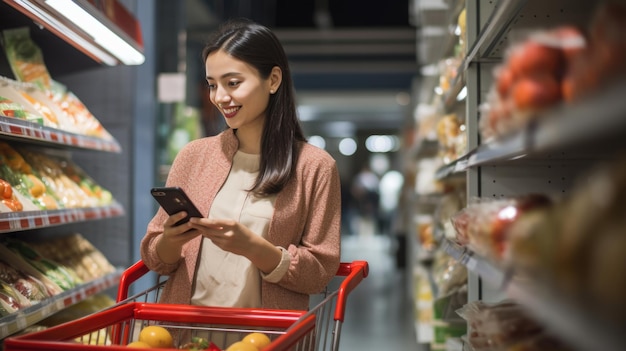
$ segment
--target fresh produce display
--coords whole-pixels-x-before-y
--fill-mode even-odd
[[[83,208],[110,205],[113,201],[111,193],[100,186],[82,170],[69,160],[63,157],[43,153],[37,149],[21,147],[14,147],[4,142],[0,142],[0,178],[4,179],[17,191],[41,209],[50,210],[62,208]]]
[[[11,250],[4,245],[0,245],[0,255],[3,261],[18,271],[26,275],[34,278],[42,283],[50,296],[54,296],[64,291],[58,285],[54,281],[33,266],[20,255]]]
[[[476,252],[497,262],[503,257],[508,241],[508,229],[520,216],[529,211],[540,208],[551,206],[552,202],[547,196],[539,194],[531,194],[515,198],[495,199],[475,199],[466,207],[453,216],[451,220],[457,234],[456,241],[461,244],[469,247]]]
[[[18,212],[23,211],[24,207],[22,203],[16,196],[13,192],[13,190],[10,183],[9,183],[3,179],[0,179],[0,194],[2,199],[2,203],[9,209],[14,212]]]
[[[32,165],[33,171],[51,192],[63,208],[70,208],[93,207],[99,205],[99,201],[92,192],[87,193],[84,188],[70,178],[61,167],[58,159],[52,156],[35,152],[29,149],[20,148],[19,152],[28,164]]]
[[[56,199],[50,193],[46,186],[33,172],[31,165],[26,162],[22,156],[13,148],[9,144],[4,142],[0,142],[0,176],[7,181],[17,190],[23,195],[31,200],[42,209],[57,209],[60,207]]]
[[[436,128],[439,145],[439,156],[443,159],[444,164],[448,164],[465,154],[467,150],[467,138],[465,126],[463,122],[461,122],[456,114],[449,114],[440,118]]]
[[[57,109],[41,90],[33,86],[27,86],[24,84],[15,87],[20,94],[43,118],[43,124],[48,127],[62,129],[69,131],[71,131],[70,126],[64,121],[64,117],[60,110]]]
[[[586,34],[588,44],[580,50],[567,53],[569,60],[568,69],[563,80],[563,93],[565,101],[577,101],[605,86],[623,78],[626,71],[624,64],[626,57],[626,37],[624,33],[626,29],[626,5],[612,1],[606,1],[598,9],[593,16]]]
[[[76,273],[60,264],[44,257],[30,246],[22,241],[10,238],[3,238],[2,245],[19,255],[26,261],[58,285],[62,290],[68,290],[83,282],[76,274]]]
[[[0,281],[0,317],[3,317],[12,313],[14,313],[21,309],[31,306],[31,302],[17,290],[14,287],[3,281]]]
[[[112,272],[114,268],[98,250],[78,233],[51,240],[27,242],[4,236],[0,242],[0,282],[3,286],[0,290],[0,300],[3,300],[0,310],[2,317],[18,311],[22,308],[28,307],[48,298],[52,297],[83,282],[90,281]],[[111,305],[111,298],[91,301],[88,306],[97,306],[101,309]],[[42,325],[48,325],[42,320]],[[39,252],[40,247],[44,249]]]
[[[487,141],[500,138],[520,129],[533,120],[542,116],[542,112],[564,103],[576,102],[623,76],[626,71],[623,64],[626,57],[626,38],[623,34],[626,29],[626,7],[619,4],[607,2],[598,7],[587,29],[568,25],[564,25],[550,29],[537,31],[531,34],[525,39],[510,46],[502,63],[493,71],[494,83],[489,92],[485,103],[481,105],[480,131],[483,140]]]
[[[29,83],[29,85],[11,83],[9,88],[18,91],[22,98],[19,102],[9,96],[4,97],[23,105],[28,105],[28,109],[37,111],[36,115],[45,126],[112,141],[114,139],[74,93],[70,91],[63,85],[53,80],[48,71],[41,51],[37,44],[31,39],[29,29],[25,27],[6,30],[3,32],[5,49],[9,63],[17,81],[21,83]],[[6,84],[11,79],[3,78],[1,80]]]
[[[96,200],[96,204],[102,206],[110,205],[113,201],[113,197],[110,191],[101,186],[76,164],[64,159],[56,159],[57,164],[65,175],[75,183],[91,198]]]
[[[51,78],[44,61],[43,54],[37,44],[30,38],[30,31],[28,27],[23,27],[4,30],[3,35],[5,50],[8,60],[14,73],[18,80],[25,82],[32,82],[44,88],[49,88],[51,83]]]
[[[80,234],[76,233],[42,241],[29,241],[28,244],[43,256],[61,264],[66,267],[74,271],[82,281],[88,282],[114,272],[115,268],[98,249]]]
[[[623,155],[610,165],[599,166],[582,179],[571,195],[555,206],[527,213],[512,224],[508,231],[509,243],[503,257],[503,266],[512,268],[521,275],[533,277],[534,281],[555,291],[556,296],[565,296],[584,306],[588,306],[604,320],[610,320],[625,326],[626,297],[626,272],[621,268],[626,267],[626,237],[623,232],[626,227],[626,206],[623,200],[626,195],[626,155]]]
[[[36,278],[28,275],[27,274],[16,269],[0,258],[0,281],[11,286],[29,300],[30,302],[35,303],[52,296],[43,283]]]
[[[28,121],[39,124],[42,124],[42,118],[26,110],[22,104],[17,103],[10,99],[4,96],[0,95],[0,116],[10,117],[27,120]]]
[[[491,88],[486,101],[481,107],[481,113],[480,128],[482,137],[486,140],[501,137],[519,129],[535,118],[541,116],[541,112],[553,107],[563,101],[562,86],[562,81],[568,70],[569,61],[571,56],[575,56],[574,48],[583,48],[586,43],[583,33],[576,28],[567,26],[554,29],[535,32],[526,39],[513,45],[508,49],[503,62],[494,71],[494,83]],[[563,33],[567,33],[567,38],[563,38]]]
[[[56,82],[55,88],[56,86],[59,91],[48,91],[49,96],[56,105],[58,107],[63,111],[70,122],[72,130],[76,130],[77,133],[106,140],[113,140],[113,138],[94,115],[93,115],[76,95],[65,87]]]

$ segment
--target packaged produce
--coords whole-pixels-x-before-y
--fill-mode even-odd
[[[503,256],[504,264],[520,273],[533,278],[537,283],[548,287],[554,296],[564,296],[571,302],[580,304],[602,319],[622,323],[626,321],[626,274],[622,268],[626,266],[626,237],[623,232],[626,227],[626,206],[623,200],[626,195],[626,155],[619,155],[613,163],[599,165],[579,180],[570,195],[551,208],[546,208],[525,214],[510,226],[508,234],[509,243]]]
[[[34,303],[41,301],[51,296],[43,283],[36,278],[28,275],[25,273],[18,270],[7,263],[5,261],[0,259],[0,281],[7,283],[29,300]]]
[[[437,137],[439,144],[439,155],[443,161],[445,165],[457,159],[466,153],[466,142],[467,138],[464,123],[460,121],[456,114],[449,114],[440,118],[436,125]]]
[[[27,298],[21,294],[13,287],[4,281],[0,281],[0,317],[3,317],[12,313],[14,313],[21,309],[31,306],[31,302]]]
[[[31,39],[28,26],[19,28],[9,29],[3,31],[5,51],[10,65],[18,81],[25,82],[35,83],[43,88],[49,88],[51,79],[50,75],[44,62],[43,55],[38,45]]]
[[[626,5],[614,1],[606,1],[601,4],[595,12],[593,16],[587,31],[588,45],[578,52],[569,56],[568,70],[563,80],[563,94],[566,101],[577,101],[608,85],[624,77],[626,70],[623,63],[626,59],[626,37],[624,33],[626,29]]]
[[[545,115],[544,112],[561,104],[576,102],[602,89],[623,78],[626,73],[623,63],[626,58],[626,38],[623,34],[626,30],[626,5],[609,1],[598,6],[588,26],[583,28],[567,24],[548,29],[535,31],[527,35],[524,39],[514,43],[506,51],[503,62],[494,69],[493,74],[494,82],[488,93],[485,101],[479,108],[481,115],[479,126],[482,138],[486,141],[501,138],[522,128],[535,119]]]
[[[17,88],[18,82],[9,79],[4,77],[0,77],[0,115],[7,117],[11,117],[25,120],[34,123],[42,125],[44,124],[44,117],[19,93]]]
[[[57,295],[63,291],[59,286],[44,274],[29,263],[21,256],[17,254],[0,242],[0,256],[4,262],[15,269],[27,275],[35,278],[43,284],[49,296]]]
[[[33,169],[29,163],[25,161],[23,157],[12,147],[8,143],[0,142],[0,177],[9,182],[14,189],[30,200],[41,209],[58,209],[60,206],[54,196],[42,181],[33,173]]]
[[[449,294],[467,283],[467,269],[464,265],[442,251],[438,251],[433,262],[432,272],[434,281],[437,288],[437,296],[443,296]]]
[[[24,242],[9,238],[7,238],[2,241],[2,245],[21,257],[29,264],[31,265],[57,284],[62,290],[69,290],[82,282],[73,271],[65,267],[60,264],[40,255],[38,252]]]
[[[79,166],[67,159],[56,159],[56,163],[61,167],[62,171],[90,197],[96,201],[97,205],[103,206],[110,205],[113,201],[113,197],[110,191],[104,188],[100,185],[83,170]]]
[[[507,49],[503,62],[495,68],[493,72],[494,82],[487,95],[487,99],[480,107],[481,117],[479,124],[481,135],[485,140],[500,138],[520,129],[539,116],[545,111],[558,105],[563,101],[562,83],[572,56],[577,55],[586,45],[586,39],[582,31],[576,27],[563,25],[552,29],[532,32],[522,40],[513,44]]]
[[[59,82],[53,81],[52,89],[46,91],[49,97],[56,106],[65,114],[67,121],[67,128],[71,131],[81,134],[107,140],[113,140],[113,138],[101,124],[100,122],[89,110],[76,95]]]
[[[86,239],[80,234],[76,233],[55,238],[51,240],[33,241],[27,243],[42,255],[71,269],[78,275],[81,280],[87,282],[104,276],[115,271],[115,267],[109,262],[103,254]]]
[[[62,84],[53,80],[48,71],[40,47],[31,39],[28,27],[12,29],[3,31],[6,52],[9,62],[18,82],[33,84],[27,89],[20,89],[20,93],[25,100],[37,110],[36,114],[42,117],[45,125],[54,128],[58,128],[69,132],[76,133],[108,140],[113,140],[112,136],[105,129],[98,120],[87,108],[75,94]],[[45,92],[45,98],[41,95]]]
[[[5,206],[11,211],[15,212],[19,212],[23,210],[24,206],[20,200],[15,194],[10,183],[3,179],[0,179],[0,187],[1,203]]]
[[[540,194],[530,194],[513,198],[497,199],[475,199],[465,208],[453,216],[451,220],[458,234],[457,241],[461,244],[466,245],[479,254],[495,261],[500,261],[506,249],[508,231],[510,227],[522,214],[534,209],[550,206],[552,202],[547,196]]]
[[[547,333],[544,327],[527,314],[523,307],[511,301],[507,300],[495,303],[489,303],[482,301],[472,301],[461,308],[456,312],[467,321],[470,332],[466,338],[471,349],[477,351],[516,351],[573,350],[566,346],[563,342]]]
[[[51,155],[46,155],[40,152],[37,152],[27,148],[19,148],[18,151],[32,167],[32,171],[42,182],[63,208],[77,208],[94,207],[98,205],[98,199],[85,192],[83,188],[69,177],[60,166],[59,159]]]

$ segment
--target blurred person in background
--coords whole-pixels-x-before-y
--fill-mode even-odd
[[[352,182],[351,189],[351,195],[355,205],[356,213],[351,222],[352,232],[361,235],[366,236],[376,234],[378,230],[380,193],[379,186],[379,177],[370,169],[368,165],[363,165],[359,173],[357,173]]]

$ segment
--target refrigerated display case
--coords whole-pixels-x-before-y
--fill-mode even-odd
[[[0,30],[22,27],[29,28],[36,43],[41,45],[47,64],[56,77],[96,69],[105,65],[119,65],[121,61],[107,62],[95,58],[88,50],[101,50],[88,43],[79,44],[70,38],[84,37],[81,27],[66,21],[49,12],[46,20],[32,16],[23,9],[30,8],[40,16],[48,4],[37,1],[25,2],[5,1],[0,3],[1,21]],[[26,148],[41,156],[48,154],[73,163],[73,154],[84,153],[93,164],[102,164],[109,172],[114,164],[110,162],[125,151],[115,138],[103,138],[43,125],[0,113],[0,140],[11,147]],[[110,203],[78,206],[62,206],[58,209],[38,208],[28,208],[23,211],[3,211],[0,215],[0,235],[13,238],[58,239],[65,227],[65,234],[72,233],[78,228],[98,228],[97,222],[124,217],[126,213],[123,205],[114,198]],[[98,278],[84,282],[60,293],[0,318],[0,340],[10,335],[20,332],[46,318],[94,295],[116,286],[122,273],[122,269],[115,269]],[[78,4],[98,18],[105,28],[121,34],[124,30],[97,8],[98,4],[87,1],[78,1],[68,5]],[[9,80],[15,79],[4,51],[0,60],[0,73]],[[126,40],[137,49],[142,45],[125,35]],[[51,27],[50,23],[63,22],[61,27]],[[69,31],[62,33],[58,31],[62,26]],[[125,232],[126,240],[130,242],[130,234]],[[98,178],[106,177],[108,173],[103,172]],[[108,3],[121,6],[117,1]],[[65,253],[73,251],[66,247]]]

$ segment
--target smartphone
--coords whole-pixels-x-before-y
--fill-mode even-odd
[[[184,218],[176,223],[175,225],[179,225],[188,222],[191,217],[204,217],[202,214],[192,202],[182,188],[178,187],[156,187],[151,189],[151,194],[164,210],[170,215],[172,215],[182,211],[186,211],[188,215]]]

